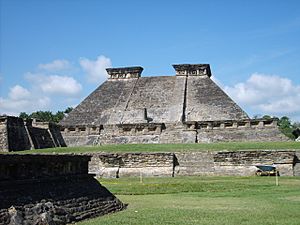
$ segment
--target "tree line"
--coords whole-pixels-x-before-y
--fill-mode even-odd
[[[70,113],[73,109],[72,107],[68,107],[66,110],[62,111],[58,111],[55,113],[50,112],[52,111],[37,111],[30,114],[28,114],[25,112],[21,112],[19,115],[19,117],[25,120],[28,119],[36,119],[43,122],[53,122],[58,123],[63,119],[66,114]]]

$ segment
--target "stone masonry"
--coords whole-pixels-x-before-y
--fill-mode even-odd
[[[40,154],[28,155],[2,154],[0,158],[0,224],[29,225],[40,225],[45,224],[58,225],[62,225],[122,210],[127,207],[88,173],[88,162],[91,156],[61,155],[38,155]]]
[[[60,128],[57,124],[45,122],[38,122],[34,120],[30,120],[24,121],[20,118],[11,116],[2,116],[0,119],[0,151],[4,152],[25,150],[56,147],[65,147],[66,145],[60,131]]]
[[[176,72],[175,76],[141,77],[142,67],[108,68],[109,79],[101,85],[73,110],[61,123],[61,131],[67,146],[132,143],[199,143],[241,141],[285,141],[289,140],[279,130],[277,126],[277,120],[253,120],[219,87],[210,79],[211,73],[209,64],[181,64],[173,66]]]
[[[92,153],[92,159],[89,165],[89,172],[94,174],[98,177],[110,177],[115,178],[127,176],[141,176],[139,175],[148,176],[173,176],[174,168],[174,153],[110,153]]]
[[[99,177],[109,177],[114,178],[130,176],[142,176],[146,177],[163,176],[189,176],[198,175],[202,176],[206,175],[235,176],[253,176],[257,170],[256,165],[275,165],[278,169],[281,176],[300,176],[300,168],[299,153],[294,151],[286,150],[248,150],[246,151],[214,151],[192,152],[158,153],[95,153],[89,154],[92,158],[89,167],[89,172],[95,174]]]

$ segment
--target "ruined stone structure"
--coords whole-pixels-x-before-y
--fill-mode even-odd
[[[256,165],[275,165],[279,171],[281,176],[300,176],[300,153],[289,150],[251,150],[247,151],[215,151],[193,152],[159,153],[93,153],[91,161],[89,165],[89,171],[95,174],[99,177],[111,177],[113,178],[131,176],[147,176],[151,177],[156,176],[186,176],[199,175],[242,176],[253,176],[257,170]]]
[[[94,217],[122,210],[127,207],[104,187],[90,174],[88,174],[88,162],[91,156],[61,155],[26,155],[2,154],[0,158],[0,224],[30,225],[35,224],[44,224],[61,225],[78,221],[88,218]]]
[[[277,120],[253,120],[210,79],[211,73],[209,64],[182,64],[173,66],[176,72],[176,76],[141,77],[143,67],[114,68],[106,69],[110,77],[82,102],[61,122],[62,128],[62,134],[68,146],[129,143],[190,143],[213,142],[242,141],[284,141],[289,140],[277,129]]]
[[[0,151],[8,152],[9,151],[17,151],[24,150],[45,148],[58,147],[65,147],[66,145],[62,136],[60,132],[60,127],[54,123],[42,122],[38,122],[34,120],[28,120],[25,122],[21,118],[9,116],[2,116],[0,119]]]

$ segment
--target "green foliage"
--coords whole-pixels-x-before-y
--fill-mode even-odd
[[[49,122],[53,122],[54,116],[51,111],[36,111],[38,112],[33,112],[30,116],[30,118],[36,119],[40,121]]]
[[[29,118],[30,116],[25,112],[21,112],[19,115],[19,117],[25,120]]]
[[[64,117],[65,113],[68,113],[72,111],[73,109],[72,107],[68,107],[65,111],[58,111],[54,114],[50,111],[38,111],[34,112],[29,115],[25,112],[21,112],[19,115],[19,117],[23,119],[27,119],[31,118],[32,119],[36,119],[40,121],[47,122],[53,122],[57,123],[61,121]]]
[[[104,224],[109,225],[116,224],[146,225],[153,224],[162,225],[169,224],[180,225],[184,224],[225,225],[237,224],[250,225],[254,224],[279,225],[299,225],[300,198],[300,177],[279,177],[279,186],[275,186],[275,177],[211,177],[195,176],[193,177],[155,178],[144,178],[142,183],[136,178],[100,179],[100,182],[117,196],[122,201],[129,204],[128,209],[120,212],[76,223],[79,225],[89,225]]]
[[[271,119],[273,118],[269,115],[265,115],[261,118],[265,119],[269,120],[267,119]]]
[[[292,133],[294,129],[293,128],[291,122],[289,118],[285,116],[284,116],[280,118],[278,122],[279,128],[283,134],[284,134],[291,139],[295,139],[294,135]]]
[[[55,114],[54,121],[54,122],[58,123],[59,122],[64,118],[64,112],[63,111],[59,111]]]
[[[69,107],[63,112],[67,114],[70,113],[73,109],[73,107]]]

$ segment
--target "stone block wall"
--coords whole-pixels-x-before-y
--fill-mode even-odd
[[[204,142],[210,143],[211,142],[228,142],[232,141],[239,142],[248,142],[255,141],[253,142],[262,141],[268,142],[275,141],[289,141],[288,137],[281,133],[277,126],[277,121],[259,120],[243,120],[241,121],[223,121],[207,122],[203,122],[199,123],[200,129],[198,128],[197,139],[199,143]]]
[[[124,124],[116,125],[94,126],[80,126],[62,127],[61,133],[68,147],[69,146],[84,146],[89,145],[112,144],[137,143],[160,143],[159,139],[163,128],[162,129],[163,124],[153,124],[141,123],[139,124]]]
[[[222,142],[228,142],[233,141],[237,142],[266,141],[289,141],[288,137],[287,137],[279,131],[276,120],[253,120],[247,119],[245,120],[204,121],[198,122],[176,123],[149,123],[127,124],[92,126],[68,126],[61,129],[62,135],[68,146],[83,146],[88,145],[111,144],[138,143],[199,143]]]
[[[160,143],[196,143],[196,135],[197,133],[195,129],[190,130],[186,129],[186,126],[182,124],[165,124],[165,128],[160,136]]]
[[[0,117],[0,151],[8,151],[9,147],[8,146],[8,138],[7,123],[7,119],[4,117]]]
[[[55,154],[51,155],[43,154],[30,154],[26,155],[16,154],[1,154],[0,161],[0,181],[8,180],[6,181],[15,180],[27,180],[43,178],[74,175],[86,175],[88,172],[88,162],[90,161],[90,157],[86,156],[79,156],[63,154]]]
[[[295,151],[260,150],[248,150],[246,151],[216,151],[208,152],[186,153],[174,153],[178,160],[178,170],[175,166],[176,175],[214,175],[227,176],[225,175],[234,176],[250,176],[254,175],[257,170],[256,165],[276,165],[279,171],[281,176],[294,176],[295,165],[296,155]]]
[[[200,175],[214,175],[215,170],[214,167],[214,157],[215,152],[212,152],[209,151],[205,152],[199,152],[179,153],[175,153],[175,156],[176,162],[174,162],[175,166],[174,169],[174,173],[177,177],[177,175],[183,176]]]
[[[7,155],[1,155],[0,162],[0,224],[63,224],[72,223],[80,220],[118,211],[123,209],[127,206],[121,202],[96,180],[92,175],[88,175],[88,166],[89,156],[63,155],[16,155],[11,154]]]
[[[22,119],[21,118],[13,117],[9,117],[3,116],[5,117],[0,117],[0,136],[1,134],[0,143],[0,151],[16,151],[30,149],[31,145],[26,128]]]
[[[0,151],[6,152],[11,151],[16,151],[27,150],[35,148],[35,149],[57,147],[65,147],[66,145],[62,136],[60,132],[60,127],[53,123],[35,122],[37,121],[28,120],[25,122],[21,118],[9,116],[0,117]]]
[[[55,145],[50,134],[48,130],[46,129],[35,127],[28,127],[27,125],[27,129],[31,139],[33,146],[34,149],[51,148],[55,147]]]
[[[95,174],[99,177],[112,177],[112,178],[128,176],[173,176],[174,168],[174,153],[117,153],[113,154],[107,153],[93,153],[91,161],[89,165],[89,172]]]
[[[48,129],[53,142],[55,147],[65,147],[67,146],[60,131],[60,126],[56,125],[58,124],[53,123],[49,123],[48,125]]]
[[[255,165],[276,165],[279,171],[281,176],[300,176],[300,171],[299,154],[294,151],[258,150],[247,151],[232,151],[234,152],[224,151],[184,152],[168,153],[118,153],[114,154],[104,153],[96,153],[92,154],[92,159],[89,165],[89,172],[95,174],[99,177],[112,177],[114,178],[128,176],[190,176],[194,175],[247,176],[253,176],[258,169]]]
[[[257,170],[256,165],[276,165],[279,171],[281,176],[293,176],[294,174],[293,169],[294,171],[295,152],[291,151],[269,151],[263,150],[265,151],[247,151],[229,152],[225,151],[223,152],[219,152],[214,155],[214,162],[215,174],[224,175],[235,173],[239,175],[246,176],[253,175]]]

